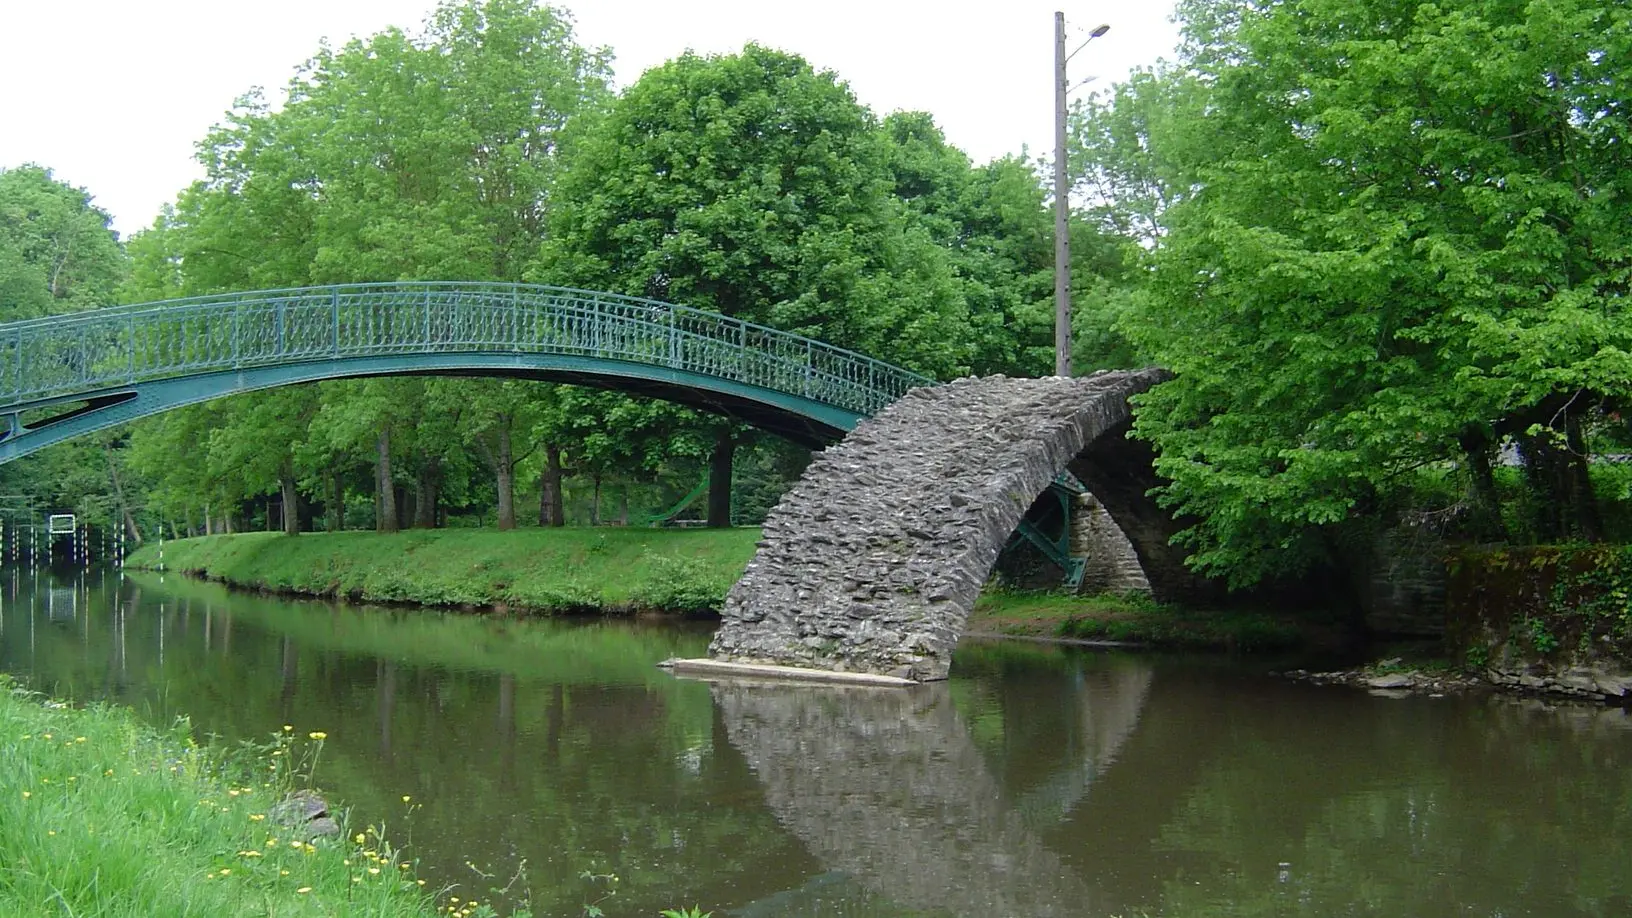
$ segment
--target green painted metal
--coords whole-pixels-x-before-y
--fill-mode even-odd
[[[396,374],[503,375],[560,380],[655,395],[734,415],[807,443],[830,442],[914,387],[933,384],[929,378],[819,341],[688,307],[607,293],[530,285],[453,282],[344,285],[245,292],[149,303],[0,325],[0,464],[76,435],[223,395],[321,379]]]
[[[1063,471],[1054,480],[1017,527],[1005,549],[1009,550],[1022,541],[1031,543],[1044,558],[1060,568],[1063,574],[1062,586],[1068,590],[1075,590],[1080,586],[1086,570],[1086,558],[1070,554],[1071,518],[1075,496],[1088,492],[1086,488],[1074,475]],[[1058,503],[1053,514],[1037,509],[1045,504],[1046,498],[1051,498]],[[1058,520],[1057,533],[1047,532],[1044,527],[1050,519]]]

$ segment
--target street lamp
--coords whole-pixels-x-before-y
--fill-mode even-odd
[[[1071,321],[1069,247],[1069,185],[1066,146],[1069,84],[1067,74],[1067,62],[1092,41],[1106,34],[1111,26],[1102,24],[1091,30],[1087,39],[1073,51],[1067,54],[1064,12],[1055,12],[1056,69],[1055,78],[1056,123],[1055,128],[1055,339],[1056,361],[1055,376],[1071,377]]]

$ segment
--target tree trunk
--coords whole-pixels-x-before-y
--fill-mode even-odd
[[[601,491],[602,481],[601,473],[597,471],[592,477],[593,487],[592,500],[590,510],[590,520],[591,526],[598,526],[600,522]]]
[[[329,531],[340,531],[344,525],[344,487],[340,475],[337,473],[330,476],[330,494],[326,508],[326,526]]]
[[[715,444],[711,458],[706,525],[710,528],[728,528],[731,524],[731,487],[735,440],[730,431],[723,428],[717,432]]]
[[[499,530],[513,530],[516,526],[514,499],[514,461],[509,425],[505,424],[500,426],[497,432],[496,450],[494,456],[494,468],[498,493],[497,526]]]
[[[127,537],[139,546],[143,540],[141,533],[135,522],[125,499],[121,481],[111,446],[104,442],[104,450],[110,477],[110,484],[122,525],[125,527]]]
[[[389,427],[382,427],[379,432],[377,442],[376,486],[377,498],[377,508],[376,531],[383,533],[396,532],[398,519],[391,465],[390,452],[391,448]]]
[[[435,527],[439,500],[439,485],[441,474],[441,458],[432,458],[422,465],[416,479],[414,528],[430,529]]]
[[[558,446],[545,446],[545,463],[540,476],[540,508],[539,525],[545,527],[559,527],[565,525],[564,514],[564,500],[562,484],[561,452]]]
[[[1493,449],[1490,440],[1482,434],[1463,436],[1461,444],[1465,452],[1470,479],[1468,499],[1470,507],[1469,529],[1475,538],[1494,541],[1509,541],[1509,535],[1502,513],[1500,496],[1495,483],[1492,462]]]
[[[1569,503],[1573,512],[1574,533],[1580,538],[1592,542],[1601,542],[1605,538],[1601,515],[1591,481],[1586,444],[1582,434],[1579,414],[1572,413],[1566,416],[1566,442],[1565,469],[1569,491]]]
[[[215,534],[213,518],[210,505],[207,502],[204,507],[204,534],[207,536]]]
[[[1574,540],[1598,541],[1602,539],[1602,528],[1595,497],[1592,492],[1578,419],[1565,417],[1563,430],[1543,429],[1536,435],[1521,435],[1517,439],[1524,468],[1533,540],[1544,543]]]
[[[300,502],[295,480],[293,476],[286,474],[280,478],[280,482],[282,498],[282,518],[284,534],[291,536],[299,535],[301,531],[300,518]]]

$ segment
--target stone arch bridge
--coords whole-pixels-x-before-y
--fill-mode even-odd
[[[1164,370],[1147,369],[1073,378],[972,378],[912,391],[820,455],[767,519],[758,552],[727,598],[723,622],[709,649],[715,660],[889,675],[921,681],[943,679],[976,597],[1011,535],[1063,473],[1069,473],[1095,494],[1129,538],[1158,598],[1189,599],[1206,589],[1183,565],[1183,553],[1168,544],[1178,525],[1146,495],[1157,484],[1147,446],[1126,437],[1132,420],[1129,398],[1166,378]]]
[[[1063,542],[1034,525],[1053,507],[1058,526],[1064,489],[1086,484],[1129,538],[1157,597],[1180,598],[1198,587],[1168,542],[1176,526],[1145,494],[1156,485],[1148,449],[1126,437],[1131,418],[1128,399],[1164,378],[1160,370],[1108,373],[1078,379],[967,379],[941,386],[918,374],[805,337],[674,304],[592,291],[515,284],[416,282],[250,291],[136,305],[0,324],[0,464],[80,435],[212,398],[321,379],[416,374],[525,377],[594,386],[662,398],[732,417],[815,448],[830,445],[767,521],[760,550],[733,591],[711,653],[719,659],[901,675],[920,680],[943,679],[970,608],[999,553],[1017,529],[1069,569]]]

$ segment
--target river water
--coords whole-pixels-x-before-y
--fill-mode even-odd
[[[354,824],[380,824],[420,862],[420,875],[464,898],[499,896],[510,907],[530,902],[538,916],[577,916],[592,902],[614,918],[696,903],[724,916],[1632,916],[1632,720],[1621,711],[1488,697],[1380,698],[1355,689],[1285,683],[1223,658],[1115,654],[1006,642],[965,644],[948,682],[905,691],[679,680],[653,667],[659,659],[705,653],[708,629],[636,622],[522,622],[267,599],[179,578],[97,571],[67,579],[0,571],[0,667],[45,693],[128,704],[159,725],[185,715],[200,735],[261,739],[284,726],[327,732],[316,782],[352,807]]]

